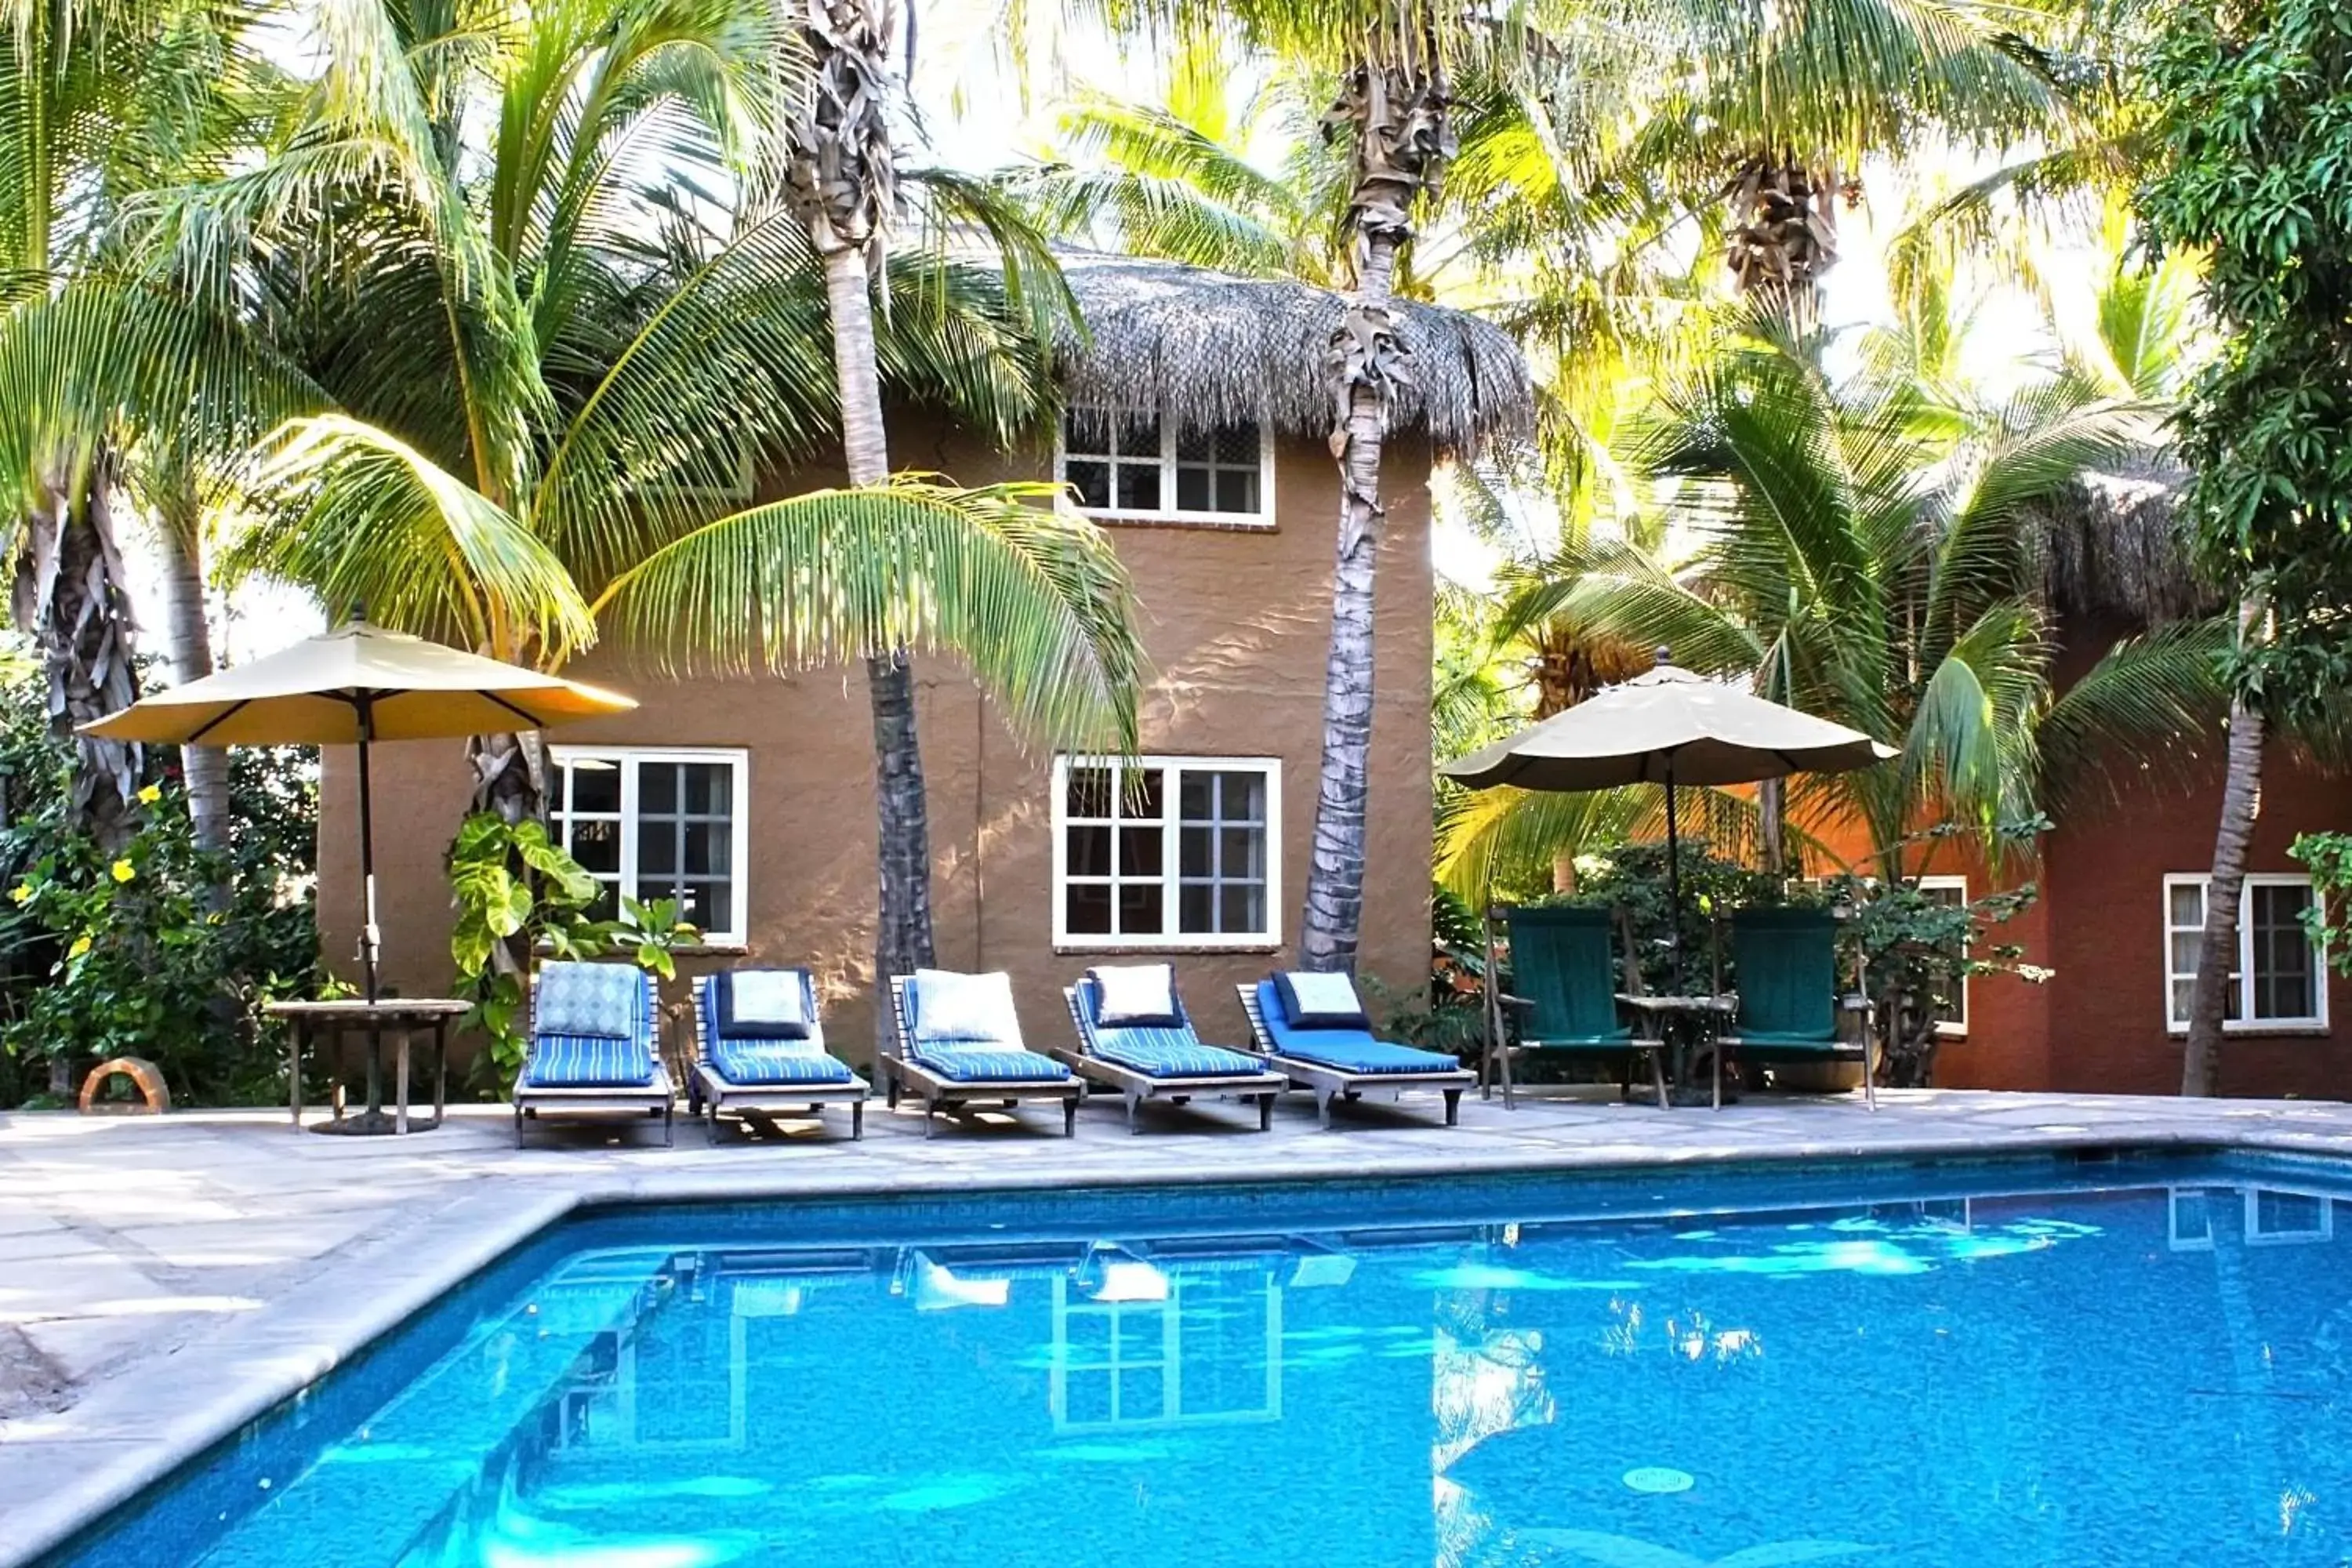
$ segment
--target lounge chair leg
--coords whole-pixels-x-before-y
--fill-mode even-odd
[[[1444,1090],[1445,1125],[1450,1127],[1458,1125],[1459,1104],[1462,1091],[1458,1089]]]
[[[719,1110],[718,1104],[714,1101],[705,1104],[703,1114],[709,1144],[712,1147],[718,1146],[719,1140]]]
[[[1718,1112],[1722,1108],[1723,1059],[1725,1053],[1721,1046],[1717,1046],[1712,1052],[1712,1076],[1713,1109]]]
[[[934,1118],[935,1101],[928,1099],[923,1101],[924,1129],[924,1137],[927,1141],[932,1138],[935,1127]]]
[[[514,1125],[515,1145],[519,1150],[524,1147],[524,1114],[522,1107],[518,1104],[514,1110]]]
[[[886,1103],[888,1109],[894,1111],[898,1107],[900,1098],[900,1085],[896,1076],[885,1071]]]
[[[1257,1097],[1258,1121],[1258,1131],[1270,1131],[1275,1106],[1275,1095],[1271,1091]]]
[[[1138,1134],[1141,1131],[1138,1120],[1138,1112],[1140,1098],[1139,1094],[1131,1090],[1125,1094],[1124,1099],[1127,1123],[1130,1134]]]
[[[1079,1103],[1079,1098],[1073,1096],[1063,1100],[1065,1118],[1065,1138],[1074,1138]],[[1130,1106],[1130,1118],[1133,1110]]]
[[[1654,1046],[1647,1053],[1651,1068],[1658,1106],[1661,1110],[1666,1110],[1672,1108],[1663,1067],[1663,1049]]]
[[[1332,1127],[1331,1108],[1332,1091],[1327,1089],[1317,1089],[1315,1092],[1320,1130],[1329,1131]]]
[[[864,1102],[860,1100],[851,1102],[853,1131],[853,1141],[862,1141]]]
[[[661,1113],[664,1125],[665,1147],[674,1147],[674,1102],[663,1106]]]

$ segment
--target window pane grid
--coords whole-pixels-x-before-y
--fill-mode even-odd
[[[1267,512],[1265,432],[1259,422],[1250,421],[1179,435],[1175,426],[1153,414],[1076,407],[1066,414],[1061,447],[1061,478],[1075,494],[1078,508],[1090,511],[1210,517],[1263,518]]]
[[[604,892],[590,912],[596,918],[615,918],[623,897],[641,901],[677,900],[683,919],[718,940],[740,941],[740,892],[736,870],[740,756],[642,753],[626,750],[583,752],[564,749],[556,757],[561,780],[550,822],[557,839],[599,882]]]
[[[1060,784],[1059,934],[1082,941],[1272,942],[1271,791],[1275,764],[1190,763],[1150,758],[1135,763],[1065,763]]]
[[[2325,1023],[2321,957],[2300,921],[2313,896],[2308,879],[2266,875],[2249,878],[2243,885],[2235,954],[2225,1005],[2225,1023],[2316,1025]],[[2200,876],[2168,879],[2165,891],[2168,1023],[2176,1029],[2187,1027],[2193,998],[2195,974],[2202,940],[2207,878]]]

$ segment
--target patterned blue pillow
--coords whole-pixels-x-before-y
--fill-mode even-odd
[[[533,1024],[534,1033],[636,1040],[645,1037],[646,978],[635,965],[598,963],[551,962],[540,967],[535,984]]]

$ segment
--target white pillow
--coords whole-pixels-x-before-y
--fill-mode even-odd
[[[1287,974],[1288,985],[1303,1016],[1361,1015],[1364,1010],[1349,976],[1344,972],[1317,972],[1295,971]]]
[[[963,1042],[986,1042],[1019,1048],[1021,1038],[1009,976],[1002,972],[974,974],[919,969],[912,979],[914,1042],[919,1046]]]
[[[1096,966],[1088,971],[1097,987],[1097,1022],[1104,1027],[1172,1026],[1180,1021],[1172,964],[1153,964]]]

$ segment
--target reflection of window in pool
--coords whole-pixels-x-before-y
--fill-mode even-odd
[[[1106,1299],[1145,1295],[1134,1279],[1099,1284],[1090,1296],[1085,1280],[1055,1280],[1052,1413],[1057,1431],[1276,1419],[1281,1415],[1282,1289],[1261,1260],[1233,1268],[1190,1259],[1153,1268],[1165,1281],[1159,1299]]]
[[[2249,1245],[2277,1245],[2325,1241],[2333,1237],[2332,1201],[2322,1195],[2278,1189],[2254,1187],[2244,1190],[2245,1236]]]
[[[2168,1240],[2170,1249],[2177,1252],[2212,1250],[2211,1214],[2208,1193],[2201,1189],[2168,1188]]]

